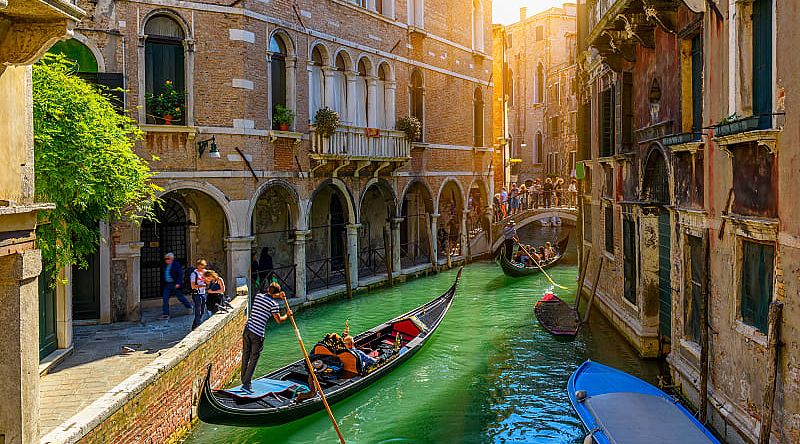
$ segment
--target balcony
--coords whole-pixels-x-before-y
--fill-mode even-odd
[[[333,176],[350,175],[357,177],[367,174],[376,176],[381,173],[387,173],[396,169],[411,158],[411,144],[404,132],[392,130],[386,130],[349,126],[339,126],[332,136],[326,138],[316,132],[313,127],[311,136],[312,144],[310,157],[313,161],[311,174],[329,174]]]

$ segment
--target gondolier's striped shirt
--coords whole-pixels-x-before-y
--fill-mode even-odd
[[[259,336],[264,338],[264,333],[268,320],[275,314],[279,313],[279,305],[272,297],[266,294],[257,293],[254,297],[246,325],[246,329]]]

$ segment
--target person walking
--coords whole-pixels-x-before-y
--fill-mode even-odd
[[[252,391],[252,377],[258,362],[264,343],[265,329],[270,316],[279,324],[285,322],[294,312],[287,306],[285,315],[280,315],[280,306],[276,300],[285,299],[285,294],[278,283],[271,283],[267,289],[267,294],[258,293],[254,296],[243,333],[242,362],[241,373],[242,389],[246,391]]]
[[[196,267],[190,276],[190,283],[192,290],[192,296],[194,307],[194,319],[191,329],[194,330],[202,323],[202,319],[206,310],[207,287],[205,279],[205,273],[207,265],[207,261],[204,259],[200,259],[196,261]]]
[[[504,244],[505,256],[508,261],[511,261],[513,256],[513,249],[517,235],[517,232],[515,227],[515,223],[513,220],[509,220],[503,229]]]
[[[190,303],[182,293],[183,271],[183,267],[179,262],[175,260],[175,256],[172,252],[168,252],[164,257],[165,267],[161,280],[162,288],[162,315],[160,319],[165,320],[170,318],[170,297],[174,294],[181,303],[188,309],[193,309]]]

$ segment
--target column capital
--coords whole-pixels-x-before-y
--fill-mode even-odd
[[[348,81],[356,81],[359,76],[359,73],[356,71],[344,71],[345,75]]]
[[[349,233],[351,231],[358,230],[362,225],[360,224],[347,224],[346,227]]]
[[[384,87],[387,89],[396,90],[397,86],[397,82],[393,80],[392,81],[388,81],[388,80],[384,82]]]
[[[392,218],[392,222],[396,223],[398,224],[403,222],[406,218],[404,217],[394,217],[396,218]]]
[[[336,67],[328,65],[324,65],[326,66],[322,66],[321,69],[322,71],[327,73],[328,72],[336,71],[337,69]]]
[[[225,237],[226,246],[227,246],[229,250],[235,251],[239,251],[250,250],[252,247],[252,243],[255,238],[254,236],[246,236],[242,237]]]
[[[142,242],[132,242],[128,243],[123,243],[115,245],[115,257],[121,259],[136,258],[141,256],[141,249],[145,244]]]
[[[438,213],[432,213],[429,215],[432,220],[434,219],[438,219],[441,215]]]
[[[311,239],[312,230],[295,230],[294,234],[295,238],[294,243],[301,242]]]

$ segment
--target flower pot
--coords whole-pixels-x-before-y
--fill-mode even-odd
[[[173,117],[172,115],[164,115],[163,117],[165,126],[166,125],[172,125],[172,121]]]
[[[758,116],[752,116],[745,118],[716,126],[715,135],[719,137],[737,134],[758,129],[760,117]]]
[[[279,125],[279,130],[284,132],[289,130],[289,126],[288,123],[282,123],[280,124]]]

